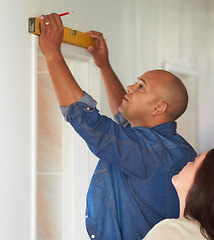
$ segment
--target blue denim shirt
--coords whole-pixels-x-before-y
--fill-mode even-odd
[[[141,240],[153,226],[160,221],[166,218],[177,218],[179,215],[179,203],[177,194],[171,182],[172,176],[178,173],[187,162],[192,160],[196,157],[196,153],[193,149],[181,136],[176,133],[176,122],[170,122],[159,125],[152,128],[142,127],[123,127],[109,118],[100,114],[96,107],[96,102],[87,93],[82,99],[66,108],[60,107],[65,118],[85,141],[92,152],[100,159],[94,173],[89,187],[87,196],[86,225],[88,233],[91,239],[102,240]],[[119,114],[118,118],[124,120]]]

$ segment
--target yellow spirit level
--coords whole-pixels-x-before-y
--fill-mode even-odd
[[[64,31],[63,42],[78,46],[80,47],[87,48],[90,46],[96,47],[96,39],[91,38],[89,34],[74,30],[70,28],[64,27]],[[29,18],[29,32],[36,35],[40,35],[40,19],[38,18]]]

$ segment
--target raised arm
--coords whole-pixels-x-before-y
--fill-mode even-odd
[[[92,55],[94,59],[95,64],[100,68],[103,78],[104,82],[111,111],[114,116],[119,110],[119,107],[126,92],[121,83],[114,72],[109,62],[107,45],[106,44],[102,34],[98,32],[92,31],[91,31],[87,33],[89,33],[91,37],[97,39],[97,44],[96,48],[93,48],[92,46],[88,48],[88,50]]]
[[[73,103],[77,102],[79,99],[83,97],[84,93],[75,80],[69,69],[66,64],[60,50],[61,44],[63,37],[63,25],[61,19],[58,14],[53,13],[49,15],[40,17],[41,34],[39,38],[39,45],[42,52],[46,60],[48,68],[54,87],[58,101],[61,106],[68,106]]]

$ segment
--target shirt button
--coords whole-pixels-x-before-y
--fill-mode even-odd
[[[87,215],[84,217],[88,218],[88,215]]]
[[[91,238],[94,239],[95,237],[95,235],[91,235]]]

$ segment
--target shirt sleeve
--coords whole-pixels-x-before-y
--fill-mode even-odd
[[[88,107],[93,109],[95,108],[97,103],[88,93],[84,92],[84,96],[77,102],[80,103],[86,103],[84,104],[88,105]],[[68,121],[67,119],[68,111],[70,106],[64,107],[60,106],[61,111],[63,116],[64,116],[65,120]]]
[[[162,154],[162,150],[157,136],[150,128],[141,127],[141,130],[124,127],[119,125],[111,119],[103,115],[101,115],[96,107],[96,101],[87,94],[85,93],[84,97],[75,103],[66,108],[60,107],[65,118],[72,126],[75,130],[86,142],[91,151],[99,158],[108,162],[120,168],[125,173],[133,177],[141,178],[141,180],[146,180],[155,172],[160,165],[160,161]]]

